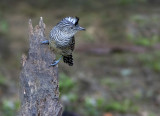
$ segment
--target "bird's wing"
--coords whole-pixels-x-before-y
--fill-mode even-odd
[[[73,35],[72,40],[70,44],[70,49],[73,51],[75,47],[75,39]]]

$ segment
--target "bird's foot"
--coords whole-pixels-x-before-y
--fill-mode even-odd
[[[42,40],[41,44],[49,44],[49,41],[47,40],[43,41]]]
[[[61,59],[60,57],[59,59],[53,62],[50,66],[54,66],[58,64]]]

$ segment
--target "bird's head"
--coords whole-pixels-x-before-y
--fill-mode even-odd
[[[62,19],[58,25],[60,26],[60,30],[69,36],[74,36],[74,33],[75,35],[78,31],[85,30],[85,28],[79,26],[78,21],[79,23],[79,18],[77,17],[67,17],[63,19]]]

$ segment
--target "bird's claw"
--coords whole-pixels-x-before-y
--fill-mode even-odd
[[[49,41],[47,40],[43,41],[42,40],[41,44],[49,44]]]
[[[53,61],[55,62],[50,65],[50,66],[54,66],[58,64],[59,61]]]
[[[50,66],[54,66],[58,64],[61,59],[60,57],[59,59],[53,62]]]

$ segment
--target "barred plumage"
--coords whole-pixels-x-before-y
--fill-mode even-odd
[[[63,60],[65,64],[66,63],[70,66],[74,65],[73,64],[73,59],[72,55],[67,55],[69,56],[63,56]]]
[[[50,32],[50,36],[49,43],[50,47],[57,53],[63,56],[63,61],[69,65],[70,66],[74,65],[73,64],[73,62],[72,53],[74,49],[75,43],[74,35],[79,31],[81,30],[85,30],[84,28],[80,27],[78,23],[79,19],[78,17],[67,17],[63,19],[54,27],[52,29]],[[56,65],[57,63],[56,64],[54,63],[53,65]]]

